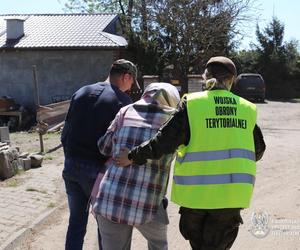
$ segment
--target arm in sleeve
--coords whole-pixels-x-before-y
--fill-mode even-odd
[[[256,161],[260,160],[262,158],[266,148],[265,142],[263,136],[263,135],[259,126],[255,125],[253,132],[255,148]]]
[[[106,132],[98,141],[98,147],[101,154],[105,156],[110,157],[113,155],[113,144],[115,132],[118,128],[118,126],[120,118],[120,112],[119,112],[111,123]]]
[[[128,158],[137,164],[143,164],[149,159],[159,159],[162,155],[167,154],[173,153],[177,149],[179,145],[184,144],[188,145],[190,135],[190,131],[188,121],[187,112],[186,101],[184,98],[179,104],[178,108],[175,112],[163,126],[159,130],[153,138],[132,149],[128,154]]]
[[[67,114],[65,120],[65,124],[64,124],[60,139],[63,146],[65,146],[65,145],[69,131],[70,127],[69,129],[70,116],[71,116],[70,114],[73,107],[73,101],[75,94],[73,94],[72,99],[71,97],[70,103]]]

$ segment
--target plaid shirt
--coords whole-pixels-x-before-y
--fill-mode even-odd
[[[95,202],[93,206],[93,211],[114,222],[131,225],[140,225],[150,221],[153,219],[166,192],[171,163],[173,159],[173,155],[166,155],[157,160],[148,160],[146,164],[142,165],[131,165],[127,167],[117,167],[111,159],[106,164],[107,170],[99,186]],[[160,126],[169,118],[171,109],[167,112],[155,105],[140,101],[136,103],[122,108],[118,114],[105,135],[99,140],[98,145],[101,153],[107,156],[116,156],[122,148],[126,147],[130,149],[135,146],[138,145],[154,136]]]

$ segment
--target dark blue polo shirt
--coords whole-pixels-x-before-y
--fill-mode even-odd
[[[65,125],[63,130],[61,139],[66,157],[81,160],[87,160],[102,165],[107,159],[100,153],[97,146],[97,142],[100,137],[104,135],[108,127],[121,107],[132,103],[130,97],[115,86],[107,83],[95,83],[97,84],[88,85],[81,88],[73,95],[71,101],[67,116],[65,121]]]

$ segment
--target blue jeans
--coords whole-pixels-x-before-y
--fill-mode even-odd
[[[89,213],[88,205],[91,192],[98,173],[100,168],[97,164],[75,159],[66,158],[63,173],[62,175],[65,183],[66,192],[68,197],[69,210],[70,212],[69,223],[66,237],[65,250],[81,250],[83,245]],[[101,249],[101,238],[98,230],[98,235],[99,249]]]

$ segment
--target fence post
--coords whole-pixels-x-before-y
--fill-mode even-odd
[[[35,99],[36,107],[39,108],[40,106],[39,91],[38,80],[37,73],[37,69],[36,65],[33,65],[33,71],[34,85]],[[44,153],[44,149],[43,136],[42,132],[38,129],[40,145],[40,152],[43,153]],[[40,122],[38,121],[37,121],[38,123]]]

